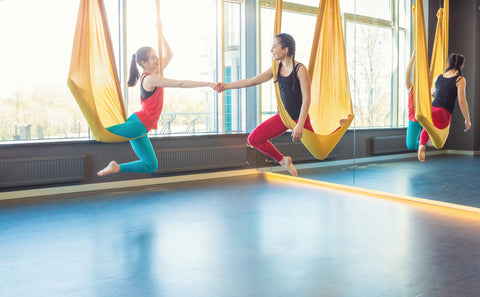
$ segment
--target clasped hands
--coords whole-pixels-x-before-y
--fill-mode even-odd
[[[213,89],[219,93],[221,93],[227,89],[226,84],[223,82],[219,82],[217,83],[209,83],[209,86]]]

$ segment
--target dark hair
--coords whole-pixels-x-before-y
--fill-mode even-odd
[[[140,74],[137,67],[137,64],[142,67],[141,61],[148,61],[149,55],[149,53],[154,49],[150,47],[142,47],[138,49],[136,53],[132,55],[132,59],[130,65],[130,69],[128,81],[127,83],[129,87],[131,87],[135,86],[140,76]]]
[[[454,69],[458,71],[459,75],[462,75],[461,69],[463,68],[464,61],[465,59],[463,55],[461,54],[455,53],[453,53],[449,55],[448,59],[448,63],[447,68],[445,71],[446,72],[452,69]]]
[[[282,49],[287,48],[288,48],[288,52],[287,56],[291,56],[292,58],[294,72],[295,70],[295,56],[296,46],[294,38],[289,34],[285,33],[280,33],[275,36],[278,40],[279,44],[280,44]],[[296,72],[294,76],[294,81],[293,85],[292,90],[295,90],[295,81],[297,77]]]

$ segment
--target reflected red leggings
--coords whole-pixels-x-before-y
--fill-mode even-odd
[[[280,162],[284,157],[275,147],[269,140],[279,136],[288,130],[288,129],[283,123],[279,114],[277,114],[263,122],[256,128],[251,133],[248,138],[248,143],[260,151],[274,159],[275,161]],[[308,115],[305,123],[304,128],[314,132]],[[298,120],[294,121],[298,123]]]
[[[440,129],[446,128],[450,123],[451,121],[451,115],[448,110],[445,109],[440,107],[432,106],[432,119],[434,126]],[[419,144],[422,145],[426,145],[426,144],[430,138],[428,134],[425,129],[422,129],[422,131],[420,135],[420,139]]]

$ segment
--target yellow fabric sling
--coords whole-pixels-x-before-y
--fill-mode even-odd
[[[315,132],[305,129],[301,141],[314,157],[321,160],[326,158],[340,140],[354,119],[352,102],[350,93],[342,26],[339,4],[338,0],[320,0],[308,71],[311,79],[311,103],[309,111],[310,119]],[[284,124],[290,129],[294,129],[296,124],[285,109],[280,96],[278,83],[275,83],[275,88],[278,110]],[[275,34],[280,33],[283,1],[277,0],[274,26]],[[279,61],[273,61],[272,69],[275,82],[278,73]],[[341,126],[339,120],[343,120]]]
[[[93,135],[98,142],[124,142],[132,139],[113,134],[104,128],[126,122],[126,114],[122,94],[115,63],[112,43],[103,0],[81,0],[74,39],[70,70],[67,83],[81,110],[87,121]],[[162,43],[161,32],[158,32],[160,46]],[[159,7],[157,3],[157,17]]]
[[[450,125],[442,130],[433,125],[432,116],[432,100],[430,92],[433,83],[433,79],[444,72],[446,68],[446,63],[448,56],[448,38],[449,0],[444,0],[444,8],[439,10],[437,14],[438,19],[430,69],[432,75],[429,74],[427,44],[426,40],[425,25],[422,0],[417,0],[412,9],[414,16],[414,45],[416,52],[416,57],[414,73],[414,86],[415,106],[416,120],[426,129],[435,148],[440,149],[444,146],[449,133]]]

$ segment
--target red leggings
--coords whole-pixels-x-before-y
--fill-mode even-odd
[[[444,108],[432,106],[432,119],[434,126],[440,129],[446,128],[450,123],[451,121],[451,115],[448,110],[444,109]],[[426,130],[422,128],[422,131],[420,135],[420,139],[419,144],[422,145],[426,145],[426,144],[430,138]]]
[[[256,128],[251,133],[248,138],[248,143],[260,151],[274,159],[275,161],[280,162],[284,157],[275,147],[269,140],[279,136],[288,130],[288,129],[283,123],[279,114],[277,114],[263,122]],[[304,125],[304,128],[309,130],[313,132],[314,131],[311,125],[309,116],[308,115]],[[298,120],[294,121],[298,123]]]

